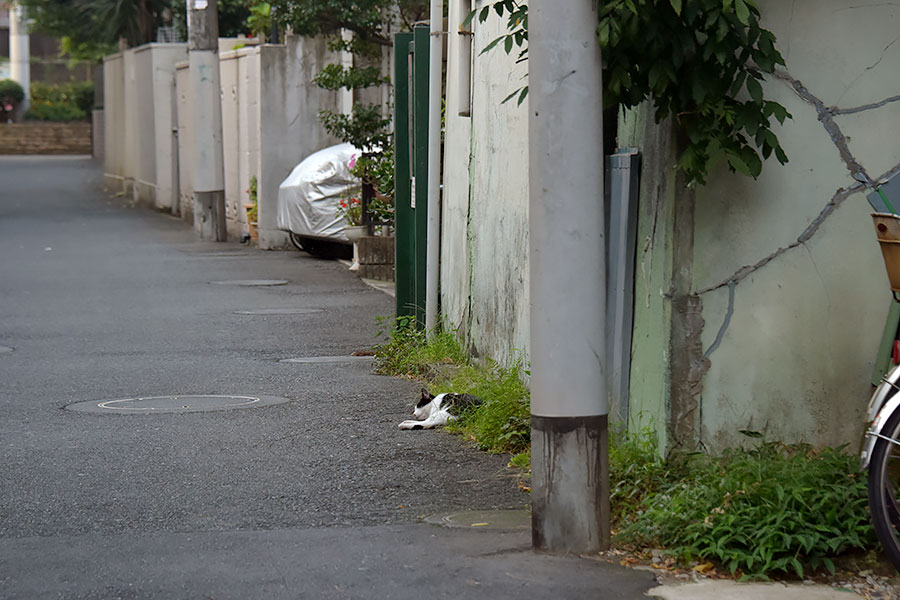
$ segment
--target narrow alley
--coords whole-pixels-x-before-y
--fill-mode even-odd
[[[0,592],[0,598],[419,598],[424,584],[434,598],[591,597],[639,598],[653,583],[653,576],[582,559],[537,556],[530,551],[530,530],[448,529],[421,522],[424,517],[471,509],[524,509],[529,501],[503,457],[485,454],[446,432],[403,432],[395,425],[409,414],[419,384],[371,374],[371,359],[349,356],[376,343],[377,316],[393,314],[393,299],[359,280],[341,264],[292,251],[266,252],[233,243],[200,242],[182,221],[108,197],[101,191],[102,171],[93,160],[76,157],[0,157]],[[149,413],[153,401],[111,403],[103,415],[65,409],[80,402],[162,397],[159,406],[179,408],[174,397],[193,396],[198,408],[247,403],[246,398],[273,397],[278,403],[259,407]],[[269,286],[236,285],[249,280],[273,280]],[[280,362],[303,357],[311,362]]]

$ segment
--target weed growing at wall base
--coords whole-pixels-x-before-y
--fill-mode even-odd
[[[780,575],[802,576],[811,570],[834,570],[834,559],[846,551],[875,549],[875,541],[868,515],[866,484],[858,472],[858,459],[839,448],[817,451],[808,446],[762,443],[754,449],[732,449],[717,457],[700,453],[661,458],[653,431],[636,434],[611,434],[610,451],[611,517],[615,546],[627,549],[658,548],[686,564],[692,561],[715,561],[734,574],[754,579]],[[522,360],[505,367],[494,364],[478,365],[468,361],[453,333],[437,333],[427,337],[408,316],[392,321],[384,343],[376,347],[376,372],[428,380],[432,392],[468,393],[480,397],[483,403],[448,428],[475,441],[484,451],[513,454],[511,465],[523,469],[530,468],[530,425],[529,392],[520,379]],[[435,364],[452,367],[434,370]]]
[[[375,371],[379,373],[421,379],[430,374],[430,392],[435,393],[449,392],[470,394],[481,399],[481,405],[463,416],[449,428],[474,440],[481,449],[499,453],[518,453],[526,450],[530,442],[530,416],[529,393],[520,378],[522,360],[505,367],[492,363],[481,365],[470,363],[454,334],[447,332],[438,332],[428,335],[417,327],[413,317],[399,317],[384,334],[386,341],[376,347]],[[444,372],[434,370],[434,365],[450,365],[455,367]],[[380,322],[384,326],[388,321],[382,318]]]
[[[777,574],[803,573],[822,568],[834,572],[833,559],[846,551],[871,549],[875,544],[868,513],[865,482],[859,475],[856,457],[842,452],[842,448],[814,451],[810,446],[764,443],[752,450],[733,449],[716,458],[700,454],[663,461],[647,435],[621,438],[612,445],[610,453],[613,519],[619,545],[662,548],[680,560],[715,560],[733,573],[760,579]]]

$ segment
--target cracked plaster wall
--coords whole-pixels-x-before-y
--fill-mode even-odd
[[[443,205],[442,211],[441,296],[442,317],[446,326],[460,332],[468,349],[478,356],[489,357],[503,364],[515,359],[520,354],[527,358],[529,337],[528,254],[528,143],[527,100],[519,107],[514,101],[503,104],[503,99],[525,84],[527,67],[499,50],[480,55],[481,49],[505,31],[505,23],[492,12],[487,21],[473,23],[471,117],[459,117],[459,35],[449,35]],[[449,9],[449,31],[459,31],[458,1],[452,0]]]
[[[720,165],[696,194],[691,288],[702,303],[703,329],[698,333],[709,362],[696,395],[700,406],[691,423],[701,443],[714,450],[746,441],[738,430],[762,431],[767,438],[824,445],[859,442],[873,362],[891,298],[880,253],[874,238],[864,184],[897,171],[900,160],[896,132],[900,127],[900,3],[823,1],[812,3],[767,0],[759,3],[764,25],[774,32],[787,65],[764,85],[767,96],[783,104],[794,117],[775,130],[791,161],[784,167],[769,159],[758,181],[731,173]],[[645,403],[664,415],[670,398],[667,386],[633,379],[633,404]],[[638,323],[659,317],[636,301]],[[649,351],[635,339],[636,361]],[[671,257],[660,237],[655,253]],[[639,252],[638,274],[650,254]],[[666,337],[664,327],[655,329],[655,341]],[[641,293],[663,294],[664,285]]]

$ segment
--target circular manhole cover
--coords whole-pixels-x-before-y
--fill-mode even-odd
[[[432,524],[454,528],[471,528],[497,530],[514,530],[531,529],[531,513],[526,510],[477,510],[460,512],[444,515],[437,515],[426,517],[425,521]]]
[[[81,402],[66,406],[65,409],[76,412],[99,414],[152,414],[187,413],[263,407],[288,402],[287,398],[272,396],[238,396],[216,395],[173,395],[129,398]]]
[[[214,285],[219,285],[242,286],[248,287],[259,286],[277,286],[286,285],[290,282],[286,280],[276,279],[258,279],[254,280],[232,280],[216,281],[210,282]]]
[[[14,348],[1,345],[0,346],[0,354],[13,352]]]
[[[299,308],[270,308],[266,309],[252,309],[235,311],[235,314],[244,315],[293,315],[310,314],[323,312],[323,309]]]

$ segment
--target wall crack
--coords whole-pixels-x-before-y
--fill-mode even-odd
[[[819,120],[831,138],[840,155],[842,160],[850,172],[851,176],[856,181],[871,185],[872,181],[863,166],[856,161],[849,148],[846,138],[834,120],[833,115],[820,99],[814,95],[798,80],[794,78],[787,72],[778,70],[773,73],[775,77],[789,84],[798,96],[816,109]]]
[[[722,324],[718,330],[716,338],[709,348],[705,351],[703,356],[708,359],[713,352],[719,347],[730,324],[734,311],[735,292],[736,282],[732,280],[727,283],[729,290],[729,299],[726,314]]]
[[[900,95],[896,95],[885,99],[879,102],[846,109],[841,109],[837,107],[832,107],[827,109],[829,113],[835,116],[840,115],[852,114],[879,108],[893,102],[900,101]]]
[[[701,289],[695,293],[701,295],[721,288],[725,286],[733,287],[786,252],[804,244],[814,236],[828,217],[850,196],[864,189],[873,187],[900,172],[900,163],[873,180],[868,174],[863,166],[855,159],[850,150],[846,138],[834,120],[834,115],[849,114],[881,107],[891,102],[900,101],[900,96],[891,97],[876,103],[849,109],[828,108],[799,81],[784,71],[775,71],[775,77],[787,83],[800,98],[815,108],[820,121],[832,140],[851,176],[856,182],[848,187],[838,189],[829,201],[813,220],[795,240],[785,247],[780,247],[752,265],[745,265],[720,282]]]
[[[784,253],[801,245],[807,241],[816,233],[823,223],[849,196],[865,187],[859,182],[847,188],[840,188],[813,221],[807,227],[795,241],[785,247],[780,247],[753,265],[745,265],[723,281],[700,290],[696,294],[701,295],[728,285],[736,285],[753,273],[766,265]]]

